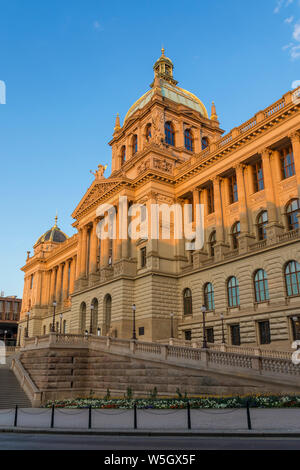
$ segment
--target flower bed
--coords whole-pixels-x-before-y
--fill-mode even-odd
[[[190,408],[199,409],[206,409],[244,408],[248,401],[251,407],[262,408],[300,408],[300,396],[276,395],[256,395],[254,396],[215,397],[210,396],[208,397],[190,398],[192,399],[183,398],[173,399],[169,398],[163,399],[121,399],[81,398],[49,402],[44,406],[49,407],[53,405],[57,408],[87,408],[91,406],[92,408],[119,409],[132,409],[135,403],[138,409],[147,409],[151,408],[158,409],[175,409],[186,408],[189,401]]]

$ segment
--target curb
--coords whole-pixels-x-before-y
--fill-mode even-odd
[[[234,432],[218,431],[213,432],[205,431],[173,431],[171,432],[158,430],[124,431],[120,430],[112,431],[98,429],[92,430],[81,429],[76,430],[72,429],[54,429],[18,428],[9,427],[5,428],[0,428],[0,437],[2,433],[29,434],[51,434],[58,435],[56,434],[69,435],[90,435],[113,436],[148,436],[183,437],[221,437],[244,438],[251,438],[255,437],[266,438],[300,438],[300,432],[292,432],[280,431],[276,432],[262,431],[243,431],[239,432],[235,431]]]

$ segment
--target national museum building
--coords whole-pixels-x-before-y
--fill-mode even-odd
[[[193,94],[179,87],[173,76],[173,62],[163,53],[154,66],[154,80],[149,89],[128,111],[122,126],[118,115],[110,144],[112,151],[112,171],[109,177],[104,176],[104,167],[99,165],[93,182],[73,212],[75,235],[69,238],[55,225],[36,241],[33,256],[29,253],[23,270],[25,274],[21,319],[21,338],[48,334],[51,330],[72,334],[92,333],[127,339],[132,337],[133,323],[132,304],[136,306],[136,338],[142,341],[161,341],[171,337],[171,325],[176,339],[202,341],[203,304],[206,308],[206,335],[209,343],[221,343],[224,336],[227,344],[281,349],[290,348],[293,341],[300,338],[300,89],[290,91],[269,107],[256,113],[251,119],[225,135],[219,124],[216,108],[213,102],[210,117],[203,103]],[[185,240],[140,238],[123,239],[120,235],[120,226],[124,224],[118,206],[120,196],[127,197],[128,205],[140,204],[150,210],[151,204],[179,204],[182,210],[186,204],[204,204],[204,246],[200,249],[186,249]],[[99,217],[96,210],[104,202],[116,207],[116,239],[99,239],[97,232]]]

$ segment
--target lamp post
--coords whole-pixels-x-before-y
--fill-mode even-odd
[[[6,329],[4,332],[4,345],[6,345],[6,336],[8,332]]]
[[[220,318],[221,318],[222,330],[222,344],[225,344],[225,339],[224,324],[224,315],[225,314],[221,313]]]
[[[170,336],[172,340],[174,337],[174,313],[171,313],[170,318],[171,316],[171,336]]]
[[[137,340],[136,333],[136,305],[134,304],[132,305],[133,321],[133,329],[132,340]]]
[[[90,308],[90,334],[94,333],[93,332],[93,315],[94,305],[95,304],[91,303]]]
[[[26,313],[27,317],[27,324],[25,337],[28,338],[29,336],[29,322],[30,312],[28,312]]]
[[[97,329],[97,336],[100,337],[101,335],[101,330],[99,326]]]
[[[59,316],[60,318],[60,334],[62,334],[62,323],[63,315],[61,312]]]
[[[55,300],[53,303],[53,317],[52,328],[52,332],[55,333],[55,318],[56,308],[57,304]]]
[[[206,308],[204,304],[201,308],[201,311],[203,315],[203,345],[203,349],[207,349],[207,341],[206,336],[205,319],[205,314],[207,309]]]

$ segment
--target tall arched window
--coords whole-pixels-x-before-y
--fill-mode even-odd
[[[175,134],[172,123],[170,122],[166,122],[165,125],[165,142],[169,145],[175,146]]]
[[[215,309],[214,296],[214,289],[212,283],[206,283],[204,287],[204,304],[208,311],[209,310],[213,310]]]
[[[151,124],[148,124],[146,127],[145,138],[146,136],[146,141],[148,142],[151,138],[152,134],[151,133]]]
[[[123,165],[126,161],[126,147],[124,146],[122,146],[121,151],[121,165]]]
[[[215,254],[216,236],[216,231],[213,231],[211,234],[209,239],[210,253],[210,254],[213,258]]]
[[[209,144],[209,141],[207,137],[204,137],[201,139],[202,149],[203,150],[207,148]]]
[[[192,134],[190,130],[191,129],[186,129],[184,133],[185,143],[185,148],[190,151],[193,151],[193,139]]]
[[[240,223],[239,221],[235,223],[232,228],[232,241],[233,249],[237,249],[238,247],[238,238],[240,234]]]
[[[80,323],[79,321],[80,327],[80,333],[83,334],[84,334],[86,327],[86,303],[84,302],[82,302],[80,308]]]
[[[132,153],[135,154],[138,150],[138,139],[137,135],[134,135],[132,141],[132,150],[133,148]]]
[[[268,281],[266,272],[262,269],[258,269],[260,270],[257,270],[254,276],[254,280],[255,298],[256,302],[263,302],[267,300],[269,300],[269,296]]]
[[[299,199],[293,199],[288,205],[286,211],[288,227],[289,230],[294,230],[298,228],[299,228],[299,221],[298,217],[300,206]]]
[[[104,303],[104,309],[105,327],[105,332],[106,334],[109,333],[111,326],[111,315],[112,299],[110,294],[108,294],[105,296]]]
[[[237,307],[240,305],[239,290],[239,283],[236,277],[232,276],[228,281],[227,285],[228,299],[228,303],[229,307]]]
[[[267,238],[266,227],[267,223],[268,225],[268,215],[267,211],[264,211],[260,213],[257,219],[257,223],[258,239],[260,240],[264,240]]]
[[[98,320],[98,302],[97,298],[94,298],[91,303],[91,304],[93,307],[92,312],[91,310],[90,327],[90,333],[95,334],[93,335],[97,334]]]
[[[295,168],[294,157],[292,149],[292,147],[287,147],[287,148],[281,151],[281,156],[280,161],[281,159],[281,164],[282,178],[285,179],[295,175]]]
[[[185,315],[192,315],[192,294],[190,289],[188,288],[186,288],[183,293],[184,314]]]
[[[285,270],[285,278],[287,295],[289,296],[300,295],[300,264],[295,261],[291,261],[286,265]]]

